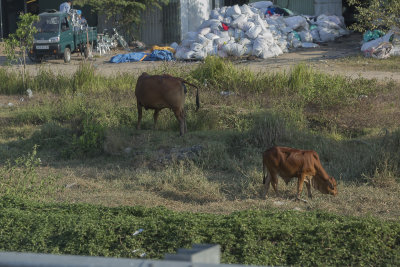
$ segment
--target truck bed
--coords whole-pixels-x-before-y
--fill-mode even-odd
[[[81,30],[82,29],[74,30],[74,35],[75,45],[77,46],[80,44],[88,43],[87,42],[88,39],[90,44],[95,43],[97,43],[97,28],[95,27],[88,27]]]

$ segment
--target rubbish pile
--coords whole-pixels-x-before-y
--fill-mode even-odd
[[[233,56],[237,57],[246,56],[255,56],[264,59],[280,55],[292,48],[305,47],[317,47],[316,42],[325,42],[332,41],[341,36],[348,34],[343,17],[322,15],[318,16],[308,16],[302,15],[294,16],[289,10],[280,8],[273,5],[272,1],[261,1],[247,5],[245,4],[241,6],[237,5],[226,7],[226,6],[212,10],[209,20],[204,21],[198,28],[197,32],[188,32],[180,45],[175,43],[170,45],[176,50],[175,58],[180,59],[196,59],[201,60],[210,55],[215,55],[221,57]]]
[[[72,26],[73,26],[75,31],[81,30],[85,30],[88,26],[86,19],[82,17],[82,11],[80,10],[74,9],[70,9],[69,14],[71,17]]]
[[[400,29],[396,28],[392,28],[386,35],[380,31],[376,30],[372,31],[368,31],[364,34],[363,39],[363,44],[361,50],[365,57],[370,57],[382,59],[387,58],[391,56],[400,56]]]

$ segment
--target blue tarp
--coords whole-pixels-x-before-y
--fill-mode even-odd
[[[119,54],[114,56],[110,59],[110,63],[123,63],[127,62],[148,61],[170,61],[174,59],[172,52],[171,52],[167,50],[154,50],[152,53],[136,52],[125,54]]]

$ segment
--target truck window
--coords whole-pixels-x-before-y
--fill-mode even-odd
[[[62,31],[65,31],[69,29],[69,26],[68,19],[65,17],[62,21],[61,27]]]
[[[59,28],[60,18],[56,16],[40,16],[40,20],[33,25],[37,28],[38,32],[58,32],[59,30]]]

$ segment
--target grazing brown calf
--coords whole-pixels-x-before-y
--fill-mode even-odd
[[[199,98],[198,87],[188,82],[181,78],[172,76],[167,74],[161,75],[150,75],[145,72],[144,71],[138,79],[136,84],[135,93],[137,100],[138,116],[137,129],[140,129],[140,125],[142,117],[142,108],[149,109],[154,109],[154,127],[156,127],[157,120],[160,110],[167,107],[173,111],[180,125],[180,135],[182,136],[187,130],[184,107],[186,89],[185,84],[191,85],[197,89],[196,98],[197,111],[199,107]]]
[[[318,154],[314,151],[310,150],[299,150],[294,148],[274,146],[274,147],[267,149],[263,154],[263,184],[265,184],[265,197],[266,197],[271,183],[277,195],[278,193],[278,175],[287,183],[294,177],[298,177],[297,192],[297,199],[299,200],[302,192],[303,182],[305,182],[308,190],[308,197],[312,199],[311,189],[311,185],[322,193],[325,194],[337,195],[337,184],[335,179],[327,174],[320,162]]]

